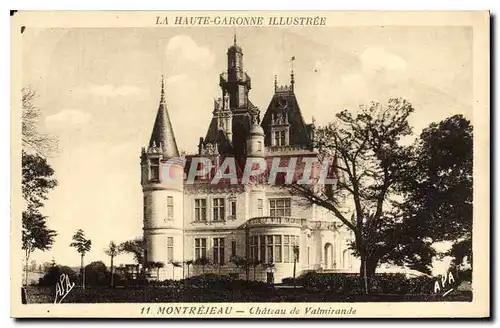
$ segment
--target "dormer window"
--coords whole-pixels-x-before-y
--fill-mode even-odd
[[[158,158],[154,159],[150,159],[150,180],[155,181],[159,181],[160,179],[160,174],[159,169],[160,167]]]
[[[287,132],[289,131],[283,130],[276,130],[278,131],[274,131],[274,146],[286,146],[287,144]]]

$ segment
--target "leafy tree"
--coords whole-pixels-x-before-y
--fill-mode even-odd
[[[165,264],[162,262],[149,261],[147,266],[152,269],[156,269],[157,271],[157,281],[159,281],[160,275],[159,271],[160,271],[161,268],[165,267]]]
[[[144,243],[142,238],[137,238],[132,240],[126,241],[120,244],[120,248],[123,252],[128,253],[133,255],[135,261],[139,264],[143,263],[144,259]]]
[[[90,239],[86,239],[84,232],[82,229],[78,229],[74,236],[72,237],[73,241],[70,245],[70,246],[75,248],[80,255],[81,257],[81,268],[82,284],[82,288],[85,288],[85,276],[84,257],[86,253],[90,251],[91,247],[91,241]]]
[[[47,156],[51,153],[57,151],[58,146],[57,139],[45,133],[40,133],[38,127],[38,123],[40,116],[40,110],[35,104],[35,100],[37,96],[36,92],[29,87],[22,88],[22,140],[23,150],[30,150],[40,155]]]
[[[28,154],[22,150],[22,193],[23,197],[26,202],[26,208],[22,213],[22,248],[25,252],[25,262],[27,265],[31,253],[37,249],[43,251],[49,250],[52,246],[54,239],[57,234],[55,231],[47,227],[47,217],[41,214],[39,210],[43,207],[43,203],[47,198],[48,192],[56,186],[57,182],[53,177],[54,171],[48,164],[45,159],[38,155]],[[25,283],[27,284],[28,280],[28,272],[26,269]]]
[[[84,271],[86,276],[85,281],[87,286],[107,286],[109,283],[109,276],[110,274],[107,269],[105,264],[101,261],[94,261],[85,266]]]
[[[104,251],[106,255],[110,256],[110,269],[111,275],[110,286],[113,287],[114,285],[114,280],[113,282],[114,276],[114,266],[113,262],[114,258],[120,254],[121,254],[122,250],[119,246],[114,243],[114,241],[111,241],[108,247]]]
[[[472,232],[473,162],[473,128],[469,121],[462,115],[455,115],[437,123],[432,123],[428,128],[424,129],[414,147],[414,156],[405,174],[401,176],[400,187],[405,196],[405,201],[401,206],[409,215],[416,228],[433,242],[446,241],[451,241],[455,243],[448,254],[455,257],[454,263],[460,263],[466,255],[470,260],[472,253]]]
[[[194,261],[194,265],[203,267],[202,268],[202,272],[204,275],[205,271],[205,267],[211,264],[210,260],[209,259],[205,257],[200,257],[202,258],[199,258]]]
[[[31,253],[37,249],[43,251],[49,250],[52,246],[54,239],[57,234],[54,230],[47,228],[46,223],[46,217],[35,211],[23,211],[22,216],[22,248],[25,252],[25,263],[28,263]],[[27,286],[28,282],[29,266],[25,265],[25,283]]]
[[[77,276],[75,271],[69,267],[65,266],[54,265],[47,268],[47,270],[42,278],[39,279],[39,285],[44,286],[49,286],[53,287],[56,283],[60,281],[60,277],[62,274],[66,274],[72,282],[76,280]]]
[[[381,261],[387,260],[387,254],[392,251],[394,244],[386,239],[388,235],[397,236],[395,227],[400,220],[390,201],[395,191],[395,183],[398,178],[400,168],[404,166],[409,154],[409,148],[401,145],[401,139],[411,134],[411,128],[408,122],[408,117],[415,110],[408,101],[399,98],[389,100],[387,105],[372,103],[368,106],[362,106],[354,113],[344,110],[336,115],[338,121],[318,129],[317,145],[322,159],[335,158],[335,174],[338,178],[336,187],[329,185],[319,188],[313,184],[296,184],[288,185],[291,191],[311,203],[322,207],[333,213],[354,235],[354,241],[351,246],[361,261],[360,274],[366,278],[374,275],[376,268]],[[342,211],[344,205],[354,212]]]

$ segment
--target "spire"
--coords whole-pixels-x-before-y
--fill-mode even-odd
[[[160,101],[161,103],[165,103],[165,99],[164,82],[164,77],[162,73],[161,80],[161,96]]]
[[[167,158],[175,157],[179,157],[179,152],[177,146],[176,141],[167,108],[165,99],[164,84],[163,76],[162,75],[161,90],[161,96],[158,110],[154,125],[149,144],[150,147],[153,147],[157,145],[162,148],[163,156]]]
[[[294,69],[293,64],[295,60],[295,56],[292,56],[291,59],[291,90],[294,91],[294,85],[295,81],[294,74]]]
[[[276,93],[278,88],[277,81],[277,75],[275,75],[274,78],[274,87]]]

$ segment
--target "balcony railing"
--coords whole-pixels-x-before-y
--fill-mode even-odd
[[[250,227],[261,226],[290,226],[302,228],[306,228],[312,230],[326,230],[335,231],[344,225],[342,223],[329,221],[324,221],[312,219],[291,217],[281,217],[265,216],[263,217],[258,217],[252,218],[247,221],[247,225]]]
[[[307,224],[307,219],[303,218],[287,217],[275,217],[268,216],[264,217],[259,217],[253,218],[247,221],[248,226],[252,227],[253,226],[258,226],[265,225],[290,226],[301,227]]]

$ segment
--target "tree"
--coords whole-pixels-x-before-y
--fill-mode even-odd
[[[294,286],[295,287],[296,269],[296,264],[299,258],[299,252],[300,250],[298,245],[294,245],[292,248],[294,260],[293,272]]]
[[[230,262],[234,264],[236,267],[239,275],[240,268],[245,267],[249,264],[248,263],[247,259],[239,256],[232,256],[230,260]],[[248,280],[248,273],[246,276],[246,280]]]
[[[203,267],[202,268],[202,272],[204,275],[205,271],[205,267],[209,265],[211,263],[209,259],[205,257],[200,257],[202,258],[199,258],[194,261],[194,265]]]
[[[54,239],[57,234],[54,230],[47,228],[46,223],[46,217],[35,211],[23,211],[22,216],[22,248],[25,252],[25,284],[28,285],[29,266],[27,264],[29,260],[31,253],[37,249],[43,251],[49,250],[52,246]]]
[[[90,251],[91,247],[91,241],[90,239],[86,239],[84,232],[82,229],[78,229],[76,233],[74,235],[72,239],[73,241],[70,245],[70,246],[75,248],[80,255],[81,257],[81,268],[82,286],[83,290],[85,287],[85,276],[84,257],[86,253]]]
[[[190,266],[194,264],[194,261],[192,260],[188,260],[186,261],[185,262],[185,263],[187,267],[187,277],[191,276],[190,275]]]
[[[135,261],[139,264],[143,263],[144,259],[144,243],[142,238],[137,238],[132,240],[126,241],[120,244],[120,248],[123,252],[128,253],[133,255]]]
[[[400,219],[399,214],[390,203],[395,190],[394,186],[401,168],[405,165],[409,152],[408,148],[400,144],[401,139],[412,134],[407,118],[415,110],[408,101],[399,98],[389,100],[387,105],[372,103],[368,106],[361,106],[355,114],[345,110],[336,115],[337,121],[319,129],[317,135],[317,144],[322,160],[335,159],[334,168],[337,179],[336,187],[328,184],[321,188],[314,184],[292,184],[288,186],[292,193],[299,195],[309,203],[318,205],[328,210],[354,234],[354,240],[351,246],[355,253],[361,260],[360,275],[366,278],[373,276],[379,263],[388,259],[386,255],[391,251],[394,244],[386,240],[387,234],[396,236],[394,227]],[[342,211],[344,205],[353,211]]]
[[[40,116],[40,109],[34,104],[37,94],[29,87],[24,87],[22,90],[22,140],[23,150],[30,150],[40,155],[47,156],[51,153],[57,151],[58,146],[57,139],[45,133],[40,133],[38,127],[38,123]]]
[[[471,259],[472,254],[473,172],[473,128],[469,121],[462,115],[455,115],[437,123],[431,123],[421,134],[419,139],[414,146],[414,155],[406,172],[400,177],[399,188],[406,197],[400,207],[408,213],[411,221],[415,222],[415,226],[433,242],[450,241],[454,243],[448,254],[454,256],[454,263],[461,263],[464,257]]]
[[[114,243],[114,241],[111,241],[107,249],[104,250],[105,254],[109,256],[110,256],[110,269],[111,275],[110,286],[113,287],[114,285],[114,267],[113,262],[114,258],[120,254],[121,254],[122,250],[119,246]]]
[[[109,283],[109,276],[108,278],[109,273],[107,269],[105,264],[101,261],[94,261],[85,266],[84,270],[85,274],[85,282],[86,286],[107,286]]]
[[[149,261],[147,266],[152,269],[156,269],[157,270],[156,275],[157,277],[157,281],[159,281],[160,275],[159,270],[165,266],[166,265],[162,262]]]

